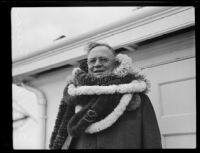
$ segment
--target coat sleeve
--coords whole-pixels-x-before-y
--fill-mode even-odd
[[[141,94],[142,108],[142,144],[144,149],[153,148],[161,149],[162,147],[161,141],[161,137],[159,128],[157,120],[154,109],[148,96],[144,94]]]
[[[52,134],[51,135],[49,147],[51,149],[57,149],[58,147],[61,148],[60,146],[62,141],[61,139],[64,139],[67,134],[67,127],[66,125],[62,125],[68,122],[68,121],[74,112],[74,106],[69,106],[68,104],[70,99],[68,93],[67,95],[68,84],[63,91],[63,96],[60,103],[58,111],[55,122]]]
[[[63,97],[61,100],[58,111],[55,122],[52,134],[51,135],[49,147],[51,150],[53,147],[53,145],[56,137],[58,133],[58,131],[62,122],[64,114],[65,114],[65,110],[67,109],[67,104],[64,99],[64,96]],[[65,93],[67,89],[66,87],[64,90],[63,96]]]

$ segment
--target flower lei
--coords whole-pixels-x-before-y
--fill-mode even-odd
[[[145,91],[147,87],[145,83],[143,82],[132,81],[130,84],[114,85],[106,86],[96,86],[81,88],[82,87],[77,87],[77,88],[69,86],[68,88],[68,92],[69,94],[74,96],[81,95],[91,95],[95,94],[99,95],[106,94],[111,94],[120,93],[124,94],[120,100],[120,101],[116,108],[105,118],[99,121],[92,124],[87,128],[85,132],[90,133],[95,133],[105,129],[109,127],[113,124],[114,124],[117,119],[123,114],[132,98],[132,94],[128,94],[131,93],[136,93]],[[81,110],[79,105],[76,105],[80,108],[78,109]]]
[[[92,133],[90,134],[95,133],[101,131],[109,127],[116,122],[116,121],[124,112],[129,103],[132,98],[132,94],[125,94],[121,99],[118,105],[117,106],[111,114],[110,114],[105,118],[95,123],[94,123],[88,127],[85,131],[87,133]]]
[[[79,79],[74,81],[75,82],[79,81],[78,82],[79,86],[76,86],[76,83],[68,85],[68,91],[69,95],[73,96],[88,95],[96,95],[109,94],[113,94],[117,93],[124,94],[120,100],[119,104],[117,106],[108,116],[101,120],[97,122],[91,124],[85,131],[87,133],[93,133],[98,132],[105,129],[109,127],[122,115],[130,101],[131,101],[132,95],[131,93],[147,92],[148,86],[147,82],[144,76],[139,69],[133,68],[132,64],[132,60],[125,55],[120,54],[116,57],[117,61],[121,64],[107,77],[105,77],[101,78],[101,81],[89,74],[85,75],[83,74],[85,73],[78,68],[76,69],[71,73],[73,74],[75,79]],[[116,76],[121,79],[126,77],[129,78],[124,80],[127,80],[131,77],[127,77],[128,75],[133,76],[139,78],[135,80],[135,79],[131,78],[132,82],[123,84],[116,84],[116,81],[114,84],[106,85],[105,85],[109,78],[114,78],[115,75]],[[81,106],[77,104],[76,112],[78,112],[81,110]],[[105,82],[104,79],[105,78],[107,79]],[[89,79],[91,81],[88,81],[88,77]],[[101,85],[98,84],[101,83]],[[80,78],[78,77],[81,76]],[[78,107],[78,111],[77,110]]]
[[[107,128],[114,124],[119,117],[123,114],[127,107],[129,105],[134,93],[148,92],[150,85],[144,74],[141,73],[141,71],[133,66],[131,58],[130,59],[127,55],[119,54],[115,57],[120,64],[112,73],[110,76],[106,76],[104,81],[102,78],[100,81],[93,77],[85,74],[80,68],[75,68],[72,72],[72,80],[69,81],[69,83],[65,89],[64,93],[64,98],[63,100],[69,104],[73,100],[69,100],[70,98],[65,98],[65,95],[69,95],[69,97],[78,97],[82,96],[103,95],[107,94],[108,95],[122,94],[122,97],[120,98],[118,103],[112,111],[104,117],[99,120],[98,119],[94,122],[89,124],[85,122],[80,122],[78,123],[87,126],[84,130],[87,133],[93,133],[98,132]],[[66,130],[70,131],[69,124],[73,125],[74,121],[67,113],[59,113],[58,114],[56,123],[59,123],[59,125],[56,124],[54,128],[51,139],[50,148],[61,148],[67,135]],[[79,108],[79,110],[76,109],[76,114],[80,114],[84,114],[84,108],[77,103],[74,107],[69,105],[72,109],[70,111],[75,113],[75,107]],[[85,106],[85,111],[91,107],[90,103],[86,108]],[[60,117],[59,114],[63,114]],[[73,133],[73,127],[71,132]],[[123,81],[120,82],[121,78]],[[79,115],[79,120],[80,118],[81,115]],[[99,106],[101,103],[99,101]],[[68,127],[65,126],[68,124]],[[82,126],[79,127],[78,129]],[[77,131],[79,130],[74,130]]]
[[[97,95],[106,94],[123,93],[132,93],[145,91],[147,88],[146,82],[142,81],[135,80],[128,84],[113,85],[107,86],[85,86],[75,87],[73,84],[69,85],[68,90],[69,95],[73,96],[80,95],[91,95],[95,94]]]

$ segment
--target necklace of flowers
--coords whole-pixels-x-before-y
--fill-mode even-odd
[[[103,130],[109,127],[115,123],[119,117],[123,114],[132,98],[133,94],[137,92],[147,92],[149,87],[147,81],[145,80],[134,80],[130,83],[126,84],[115,85],[103,86],[93,85],[95,86],[79,86],[75,87],[72,83],[68,87],[68,91],[69,95],[73,96],[80,95],[90,95],[97,94],[95,95],[107,94],[111,94],[120,93],[124,94],[120,100],[119,104],[117,106],[108,116],[101,120],[90,125],[85,131],[87,133],[95,133]],[[116,74],[120,76],[123,76],[130,72],[136,75],[142,75],[140,71],[137,71],[137,69],[133,69],[131,65],[132,61],[128,59],[125,55],[118,55],[117,57],[121,64],[120,65],[114,72],[114,74]],[[76,107],[76,112],[80,110],[81,108],[78,104]],[[75,74],[76,69],[73,73]]]
[[[70,84],[68,87],[68,91],[69,95],[73,96],[80,95],[90,95],[97,94],[95,95],[107,94],[122,93],[120,94],[127,93],[131,93],[138,92],[147,91],[148,87],[146,82],[142,80],[135,80],[127,84],[114,85],[104,86],[97,86],[99,85],[93,86],[81,86],[75,87],[74,84]]]
[[[128,84],[115,85],[105,86],[85,86],[75,87],[72,83],[68,88],[68,93],[71,95],[91,95],[96,94],[98,95],[103,94],[107,94],[122,93],[124,94],[120,100],[120,101],[116,108],[105,118],[101,120],[90,125],[85,131],[87,133],[93,133],[98,132],[105,129],[109,127],[114,123],[115,123],[118,118],[123,114],[132,98],[132,94],[140,92],[145,92],[147,88],[147,84],[143,81],[141,81],[135,80]],[[80,106],[77,106],[76,111],[81,109]]]
[[[116,108],[105,118],[101,120],[90,125],[85,131],[86,133],[90,133],[90,134],[98,132],[103,130],[109,127],[115,123],[119,117],[123,114],[132,98],[132,94],[124,94],[120,100],[120,101]]]

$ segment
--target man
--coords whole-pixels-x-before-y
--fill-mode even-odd
[[[87,49],[87,61],[80,64],[80,68],[75,68],[72,73],[72,79],[68,82],[64,91],[59,110],[52,135],[50,145],[50,149],[129,149],[152,148],[161,148],[161,139],[158,125],[154,110],[150,101],[146,94],[149,88],[149,83],[141,72],[133,66],[131,58],[126,55],[120,54],[116,55],[113,48],[106,44],[90,43]]]

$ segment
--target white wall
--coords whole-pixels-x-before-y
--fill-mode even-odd
[[[148,94],[155,110],[161,134],[163,148],[195,148],[196,144],[196,101],[195,99],[196,95],[195,88],[196,90],[195,54],[195,42],[194,31],[177,35],[173,37],[164,39],[159,41],[141,46],[139,50],[134,53],[130,54],[133,58],[137,66],[145,67],[144,72],[147,76],[151,83],[151,90]]]

